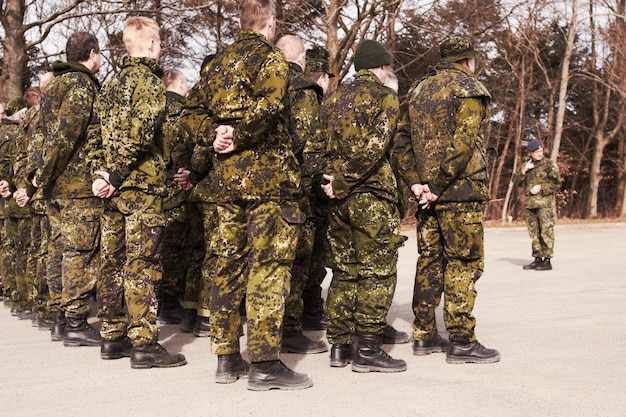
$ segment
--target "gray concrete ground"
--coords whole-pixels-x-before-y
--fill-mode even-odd
[[[171,351],[185,353],[189,365],[171,369],[131,370],[128,359],[106,361],[99,359],[99,348],[66,348],[49,340],[49,334],[31,327],[30,321],[20,321],[10,316],[8,307],[0,307],[0,415],[5,416],[322,416],[605,416],[626,416],[626,401],[623,395],[626,373],[626,223],[606,223],[587,225],[558,225],[556,232],[556,253],[553,272],[523,271],[521,266],[531,260],[529,240],[524,227],[486,229],[486,271],[477,286],[477,336],[484,345],[501,350],[502,361],[487,365],[449,365],[443,353],[423,357],[412,356],[411,344],[385,346],[392,355],[408,361],[408,371],[396,374],[361,374],[352,372],[350,368],[329,368],[328,353],[313,355],[284,354],[283,360],[298,371],[310,373],[315,387],[301,391],[250,392],[246,388],[246,379],[226,386],[212,382],[217,358],[210,353],[209,340],[178,332],[175,325],[161,326],[161,342]],[[414,233],[406,231],[410,238],[400,255],[398,288],[389,317],[395,328],[410,332],[412,320],[411,304],[416,248]],[[324,339],[324,332],[308,332],[315,338]]]

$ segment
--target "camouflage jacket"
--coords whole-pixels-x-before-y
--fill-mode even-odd
[[[304,74],[300,66],[295,63],[289,63],[289,83],[290,113],[290,126],[289,131],[293,145],[294,153],[300,164],[302,164],[302,156],[306,143],[320,133],[319,118],[319,106],[323,96],[323,88]]]
[[[162,126],[165,119],[165,87],[161,80],[162,71],[154,59],[145,57],[126,57],[121,58],[120,65],[121,71],[104,87],[95,105],[100,124],[102,140],[102,151],[93,155],[101,159],[91,162],[92,167],[108,172],[110,176],[110,182],[118,191],[129,188],[136,189],[155,195],[165,196],[165,166],[162,155],[163,151]],[[93,179],[99,178],[94,175]]]
[[[41,162],[35,174],[35,181],[47,197],[62,198],[80,198],[93,197],[91,189],[91,174],[85,161],[88,150],[84,147],[87,139],[87,129],[92,118],[93,104],[100,87],[99,83],[91,71],[79,63],[71,62],[54,62],[53,69],[55,76],[48,87],[42,100],[40,120],[43,136]]]
[[[561,185],[561,181],[559,171],[555,162],[548,158],[544,157],[538,161],[534,161],[534,168],[528,171],[524,174],[521,169],[515,173],[512,180],[514,184],[518,186],[522,185],[525,190],[525,205],[526,209],[546,208],[552,207],[554,202],[554,193],[560,189]],[[541,185],[541,191],[537,194],[531,194],[530,190],[535,185]]]
[[[194,186],[190,191],[188,201],[208,203],[216,203],[215,172],[212,161],[213,157],[213,148],[196,144],[193,150],[191,162],[191,170],[192,182]]]
[[[166,168],[166,181],[167,195],[163,202],[163,210],[169,210],[173,208],[181,206],[186,200],[187,192],[182,189],[174,180],[174,176],[180,168],[190,169],[191,158],[193,150],[193,143],[190,133],[184,125],[180,122],[179,117],[184,106],[185,98],[174,92],[170,91],[166,91],[166,118],[162,128],[163,132],[163,139],[164,147],[163,158]]]
[[[353,83],[341,86],[323,102],[320,108],[320,121],[326,147],[323,165],[324,173],[334,175],[333,190],[337,194],[347,191],[351,193],[369,192],[393,202],[398,202],[398,191],[397,182],[389,158],[389,153],[396,128],[399,111],[399,103],[396,93],[391,89],[382,85],[378,77],[368,70],[362,69],[357,74]]]
[[[13,160],[12,156],[20,133],[20,128],[19,123],[9,119],[3,119],[0,128],[0,180],[6,180],[9,184],[12,193],[16,190],[15,184],[13,182]],[[7,204],[15,205],[14,210],[17,206],[11,197],[7,199],[0,197],[0,218],[5,218],[7,214],[11,214],[11,208],[8,208],[10,213],[7,213]]]
[[[400,175],[408,186],[418,183],[428,184],[431,191],[438,195],[440,202],[453,201],[485,201],[489,199],[488,186],[488,175],[485,143],[488,132],[490,113],[489,107],[491,96],[482,83],[464,66],[454,63],[439,63],[426,78],[415,83],[410,89],[408,95],[409,108],[398,126],[398,133],[395,139],[394,152]]]
[[[239,200],[267,200],[289,202],[299,195],[300,176],[298,164],[293,152],[289,132],[288,65],[282,52],[273,46],[266,37],[253,31],[242,30],[235,42],[219,54],[203,70],[199,81],[190,92],[183,118],[195,135],[196,142],[203,146],[211,146],[215,135],[214,130],[219,125],[231,125],[234,129],[234,151],[228,154],[216,155],[213,160],[215,172],[217,199],[221,202]]]

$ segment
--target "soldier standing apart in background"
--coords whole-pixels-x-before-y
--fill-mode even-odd
[[[399,126],[396,149],[400,174],[421,205],[416,215],[417,221],[418,257],[413,301],[414,321],[414,355],[423,355],[447,351],[447,363],[491,363],[500,360],[499,351],[486,348],[477,341],[474,333],[475,319],[472,312],[476,295],[475,284],[484,271],[483,201],[489,200],[487,163],[485,146],[490,118],[490,93],[475,77],[475,59],[479,54],[466,37],[453,37],[439,44],[441,59],[426,78],[415,83],[409,91],[409,109]],[[437,333],[435,311],[440,302],[441,294],[445,292],[444,309],[444,321],[449,334],[449,342]]]
[[[543,143],[538,139],[531,139],[527,145],[529,159],[514,176],[512,182],[518,186],[523,185],[525,190],[525,218],[529,235],[531,239],[533,262],[523,266],[523,270],[552,270],[551,259],[553,254],[554,238],[555,210],[554,204],[555,200],[554,193],[560,189],[561,181],[558,168],[555,162],[548,158],[544,157]]]
[[[319,121],[319,104],[323,96],[323,88],[303,73],[306,62],[306,50],[303,43],[297,36],[291,35],[282,36],[275,45],[284,52],[289,65],[290,131],[294,153],[301,167],[301,180],[302,194],[300,198],[300,207],[307,217],[306,221],[298,226],[298,241],[295,259],[292,270],[290,284],[290,292],[286,302],[283,327],[282,352],[301,353],[321,353],[329,350],[325,342],[312,340],[303,334],[303,325],[302,321],[304,306],[302,295],[309,278],[310,265],[314,242],[315,232],[311,175],[306,171],[303,162],[303,151],[307,142],[320,134]]]
[[[276,4],[274,0],[244,0],[239,4],[240,32],[236,40],[215,57],[202,72],[203,94],[189,98],[189,109],[208,116],[196,136],[212,145],[215,153],[214,163],[217,189],[218,233],[216,252],[218,257],[211,297],[211,346],[218,359],[216,383],[231,383],[249,374],[248,390],[287,389],[304,389],[313,385],[308,375],[292,372],[280,359],[282,328],[285,300],[289,292],[290,272],[295,255],[297,240],[297,225],[306,220],[298,205],[300,174],[289,135],[288,65],[283,54],[272,43],[276,27]],[[251,366],[241,358],[239,339],[242,335],[239,307],[244,296],[246,301],[248,344]]]
[[[162,71],[158,64],[161,49],[159,27],[154,20],[143,17],[132,17],[126,21],[122,39],[129,55],[120,60],[120,72],[105,86],[96,104],[102,135],[102,149],[99,160],[93,160],[94,174],[99,176],[92,184],[93,194],[105,199],[105,211],[101,221],[102,263],[100,281],[104,294],[98,315],[102,323],[101,334],[105,340],[101,353],[102,359],[113,359],[130,355],[131,368],[175,367],[187,364],[183,354],[171,354],[158,343],[157,304],[155,289],[163,276],[160,258],[165,221],[162,211],[162,200],[165,194],[165,168],[163,160],[162,125],[165,118],[165,87],[160,78]],[[129,316],[125,316],[124,304]]]
[[[384,327],[397,282],[398,249],[407,238],[400,235],[400,217],[398,209],[398,186],[388,157],[395,132],[399,110],[398,98],[393,90],[383,85],[391,62],[391,56],[382,44],[372,40],[365,40],[358,45],[354,57],[356,76],[354,83],[342,86],[326,99],[320,108],[320,119],[327,146],[327,161],[323,170],[327,184],[321,186],[332,201],[329,211],[328,237],[330,250],[329,262],[334,274],[328,292],[327,308],[328,318],[327,338],[332,345],[329,365],[342,368],[352,361],[352,370],[356,372],[400,372],[408,369],[405,361],[391,358],[382,348]],[[353,343],[356,335],[356,347],[353,353]]]

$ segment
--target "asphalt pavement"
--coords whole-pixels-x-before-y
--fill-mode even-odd
[[[499,363],[447,365],[444,353],[413,357],[411,344],[384,346],[391,355],[408,361],[408,371],[394,374],[352,372],[350,368],[330,368],[328,353],[309,355],[283,354],[283,361],[298,371],[310,374],[314,387],[300,391],[249,392],[246,379],[225,386],[213,381],[217,358],[210,351],[209,340],[178,331],[178,325],[160,326],[160,341],[168,350],[185,354],[189,363],[181,368],[132,370],[128,359],[101,361],[98,347],[69,348],[50,340],[48,332],[39,331],[28,321],[20,321],[10,315],[9,308],[0,304],[0,416],[221,416],[288,417],[415,416],[625,416],[626,355],[626,223],[557,225],[553,271],[524,271],[521,266],[531,261],[529,240],[525,227],[486,228],[486,271],[477,284],[478,295],[474,312],[477,318],[476,334],[481,344],[498,349],[503,357]],[[388,320],[398,329],[412,333],[411,301],[416,257],[415,233],[407,229],[409,239],[400,252],[398,286]],[[324,331],[305,332],[312,337],[324,341]],[[439,310],[438,323],[441,334],[446,334]]]

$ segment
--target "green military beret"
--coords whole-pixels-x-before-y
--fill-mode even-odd
[[[454,62],[469,58],[475,58],[479,56],[480,52],[475,50],[469,38],[461,36],[455,36],[445,40],[439,44],[441,61]]]

